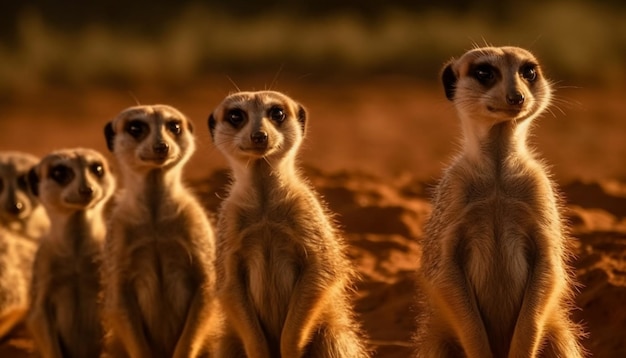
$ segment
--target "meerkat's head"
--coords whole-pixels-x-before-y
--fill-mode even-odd
[[[442,74],[442,79],[446,96],[449,100],[453,101],[458,111],[465,116],[474,119],[481,119],[494,123],[511,120],[518,121],[533,117],[541,113],[549,105],[551,98],[551,86],[542,73],[538,60],[529,51],[516,47],[484,47],[470,50],[457,59],[453,59],[445,65]]]
[[[25,222],[39,205],[39,201],[35,195],[29,190],[27,177],[29,170],[35,166],[40,160],[34,156],[26,153],[16,152],[0,152],[0,223],[4,226],[11,226],[12,223],[21,222]]]
[[[303,106],[282,93],[274,91],[259,91],[257,92],[241,92],[228,95],[209,117],[208,126],[215,145],[229,158],[233,160],[247,162],[260,159],[268,161],[278,160],[296,152],[304,136],[306,128],[306,111]]]
[[[78,148],[72,149],[58,150],[47,155],[29,172],[28,179],[32,192],[38,195],[43,205],[48,211],[52,210],[56,212],[71,212],[89,209],[109,198],[113,193],[115,186],[115,180],[110,170],[106,159],[101,153],[90,149]]]
[[[131,107],[126,109],[110,122],[106,124],[104,131],[108,149],[115,154],[122,164],[138,171],[162,168],[167,169],[187,161],[195,149],[195,144],[193,134],[193,124],[179,110],[167,105],[147,105]]]

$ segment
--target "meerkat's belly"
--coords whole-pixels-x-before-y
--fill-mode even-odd
[[[522,303],[531,268],[530,260],[532,247],[529,235],[527,209],[525,205],[517,202],[500,199],[495,199],[472,205],[467,211],[472,216],[466,217],[464,234],[467,236],[461,239],[466,247],[465,270],[473,290],[486,329],[496,342],[508,342],[513,331]]]
[[[248,266],[247,268],[250,297],[265,330],[271,337],[268,338],[279,340],[287,314],[291,297],[298,279],[300,268],[303,264],[299,259],[299,255],[294,249],[296,244],[292,240],[290,233],[283,230],[265,227],[255,232],[248,232],[249,242],[255,242],[246,248],[246,253]]]
[[[50,286],[55,288],[50,291],[49,302],[54,303],[53,309],[60,337],[65,349],[69,350],[72,356],[85,356],[85,349],[97,349],[101,333],[98,304],[98,295],[100,291],[98,266],[92,256],[80,257],[59,257],[53,260],[51,267],[52,276]],[[86,344],[80,345],[75,344],[82,341]],[[88,352],[93,355],[96,352]]]
[[[130,279],[139,308],[148,331],[149,339],[156,345],[168,345],[177,340],[184,326],[187,311],[194,292],[193,274],[190,267],[190,259],[186,250],[178,244],[177,240],[146,240],[141,246],[135,247],[132,252],[130,261],[133,268],[128,271],[136,274]],[[161,348],[168,351],[174,347],[163,347]]]

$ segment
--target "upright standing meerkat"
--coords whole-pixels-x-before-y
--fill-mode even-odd
[[[192,123],[175,108],[165,105],[131,107],[123,111],[105,127],[105,134],[109,148],[117,158],[123,181],[124,190],[117,197],[110,222],[106,246],[105,279],[105,321],[111,334],[107,339],[107,351],[114,357],[151,358],[166,357],[199,357],[210,351],[219,331],[220,317],[215,294],[215,241],[212,227],[203,208],[182,182],[182,170],[195,148]]]
[[[29,182],[33,193],[39,196],[51,220],[50,233],[42,239],[34,262],[31,292],[31,303],[27,322],[41,356],[45,358],[98,357],[101,352],[103,338],[98,300],[100,289],[100,263],[106,229],[103,211],[106,203],[114,191],[115,181],[109,169],[106,159],[98,152],[90,149],[79,148],[55,151],[46,156],[29,174]]]
[[[283,94],[272,91],[234,93],[226,97],[209,118],[208,124],[215,145],[227,157],[233,172],[233,182],[220,210],[218,229],[218,262],[219,294],[227,319],[227,326],[218,357],[274,358],[327,357],[357,358],[369,356],[360,339],[360,330],[354,319],[349,295],[354,273],[345,253],[345,245],[323,205],[296,168],[296,157],[305,132],[306,112],[302,106]]]
[[[33,261],[40,237],[48,230],[49,221],[44,209],[39,203],[38,199],[28,190],[27,172],[38,163],[39,159],[29,153],[15,152],[0,152],[0,339],[7,335],[24,317],[28,308],[28,288],[30,284]]]
[[[544,76],[537,60],[529,51],[514,47],[486,47],[471,50],[445,66],[442,77],[447,98],[453,102],[460,118],[464,136],[463,151],[445,171],[435,193],[432,216],[426,226],[421,269],[419,280],[426,305],[418,338],[418,357],[467,357],[472,358],[513,357],[583,357],[583,351],[578,341],[580,328],[570,320],[569,313],[572,303],[572,279],[568,264],[568,236],[559,212],[559,198],[544,166],[527,146],[527,137],[532,120],[540,115],[550,104],[552,88]]]

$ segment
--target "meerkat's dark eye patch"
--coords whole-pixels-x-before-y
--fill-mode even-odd
[[[137,140],[141,140],[147,136],[149,132],[149,125],[143,121],[135,119],[136,120],[131,120],[126,124],[125,131],[131,135],[131,136]]]
[[[166,127],[168,131],[169,131],[175,135],[180,135],[182,132],[182,125],[181,121],[177,120],[171,120],[166,123]]]
[[[538,76],[537,65],[533,63],[527,63],[520,68],[520,74],[523,78],[529,82],[534,82],[537,78]]]
[[[17,177],[17,184],[19,189],[23,191],[27,191],[28,189],[28,180],[27,175],[26,173]],[[0,190],[1,192],[1,188]]]
[[[285,120],[286,116],[285,112],[282,107],[276,106],[272,106],[268,111],[268,117],[273,121],[280,124],[281,123]]]
[[[226,113],[225,120],[229,123],[235,128],[239,128],[245,120],[245,113],[243,110],[236,108],[232,109],[231,109]]]
[[[1,177],[0,180],[0,194],[4,189],[4,181]]]
[[[72,181],[75,175],[72,169],[66,165],[60,164],[52,167],[49,172],[49,177],[56,182],[62,186],[66,185]]]
[[[89,167],[89,171],[96,176],[96,177],[101,178],[104,176],[105,172],[104,166],[99,162],[94,162],[96,163],[92,163]]]
[[[476,79],[483,85],[489,85],[493,84],[496,79],[497,74],[497,69],[492,65],[485,63],[477,64],[471,69],[470,74]]]

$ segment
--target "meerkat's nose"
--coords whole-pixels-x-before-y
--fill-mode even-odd
[[[154,152],[158,154],[167,154],[169,150],[169,145],[165,142],[159,142],[155,144],[154,143],[153,148]]]
[[[13,215],[17,215],[21,213],[24,209],[24,205],[23,203],[19,201],[15,201],[15,202],[10,203],[6,206],[6,210],[11,214]]]
[[[263,131],[257,131],[251,135],[251,139],[253,143],[258,144],[262,144],[267,143],[268,136],[267,132]]]
[[[93,196],[94,190],[91,186],[81,186],[79,189],[79,194],[83,197],[87,198],[91,198]]]
[[[508,104],[511,105],[520,105],[524,103],[524,99],[525,99],[524,95],[518,91],[514,91],[516,92],[509,93],[507,94],[506,99]]]

